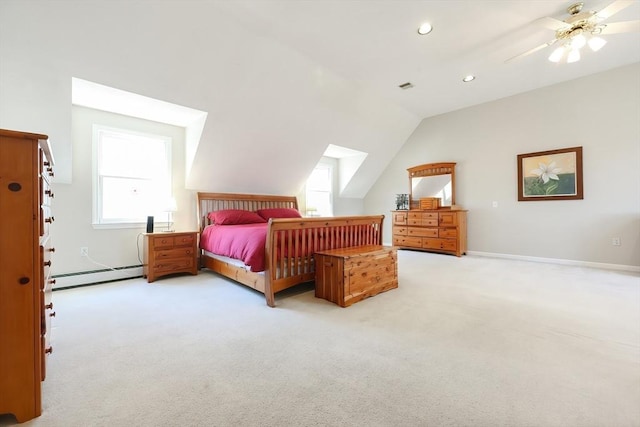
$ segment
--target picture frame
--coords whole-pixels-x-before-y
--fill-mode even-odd
[[[408,210],[409,208],[409,194],[401,193],[403,194],[396,194],[396,201],[395,199],[396,210]]]
[[[518,181],[518,201],[565,200],[574,200],[583,199],[582,147],[572,147],[560,149],[522,154],[517,155]]]

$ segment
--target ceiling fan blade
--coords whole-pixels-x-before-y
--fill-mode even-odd
[[[507,63],[522,57],[529,55],[554,44],[554,43],[558,40],[554,38],[554,39],[548,42],[538,46],[523,53],[517,55],[506,60],[505,59],[505,63]]]
[[[606,34],[629,33],[636,32],[640,32],[640,20],[636,20],[634,21],[625,21],[606,24],[602,30],[600,34],[606,35]]]
[[[600,11],[595,14],[601,21],[608,18],[634,3],[634,1],[624,0],[617,0],[610,4],[606,7]]]
[[[563,28],[569,28],[570,25],[563,21],[554,18],[548,17],[543,17],[532,22],[536,25],[540,26],[556,31]]]

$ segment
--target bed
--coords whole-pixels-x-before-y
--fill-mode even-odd
[[[264,241],[263,270],[258,266],[251,267],[235,257],[214,253],[202,248],[202,242],[212,227],[222,228],[228,226],[212,223],[211,218],[221,211],[246,211],[248,215],[264,210],[297,210],[298,206],[296,196],[284,196],[197,192],[197,210],[201,239],[201,267],[208,269],[254,289],[264,294],[268,306],[275,307],[275,293],[302,283],[315,281],[315,273],[313,255],[316,251],[374,244],[380,245],[382,241],[382,227],[384,215],[304,218],[269,218],[264,225]],[[260,228],[260,225],[247,224],[253,228]]]

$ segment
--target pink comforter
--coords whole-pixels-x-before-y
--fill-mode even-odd
[[[250,267],[250,271],[255,272],[265,271],[265,243],[268,223],[256,223],[254,224],[232,225],[212,225],[205,228],[201,234],[200,247],[205,250],[218,255],[222,255],[240,260]]]

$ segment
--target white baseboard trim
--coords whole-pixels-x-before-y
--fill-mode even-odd
[[[56,281],[52,289],[61,289],[100,283],[115,281],[138,277],[141,277],[143,272],[142,266],[132,266],[130,267],[121,267],[113,270],[109,269],[82,272],[58,275],[54,275],[53,277]]]
[[[602,269],[640,273],[640,266],[592,262],[561,259],[537,257],[517,255],[476,251],[467,251],[467,255],[495,258],[518,260],[525,261],[555,264],[577,266]],[[383,243],[384,246],[392,246],[392,243]]]
[[[593,262],[550,258],[516,255],[475,251],[467,251],[467,255],[486,257],[508,259],[535,262],[556,264],[595,268],[640,273],[640,267],[638,266],[615,264]]]

